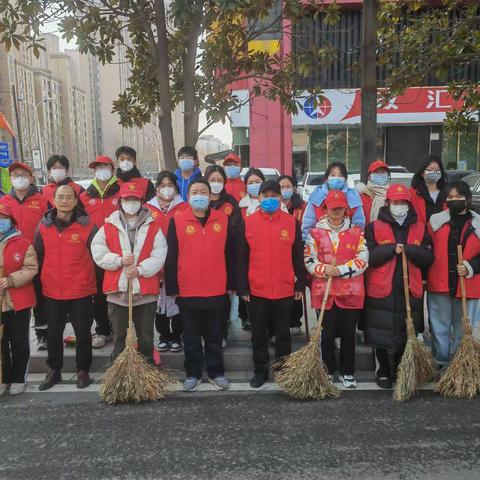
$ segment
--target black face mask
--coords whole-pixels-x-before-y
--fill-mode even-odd
[[[460,214],[466,207],[466,200],[449,200],[446,202],[449,209],[452,214]]]

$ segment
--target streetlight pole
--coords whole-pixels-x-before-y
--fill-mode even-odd
[[[22,134],[21,127],[21,120],[19,115],[18,108],[16,92],[15,86],[16,85],[12,84],[12,93],[14,109],[16,120],[17,130],[17,134],[19,143],[20,155],[20,159],[22,162],[24,161],[23,148]]]

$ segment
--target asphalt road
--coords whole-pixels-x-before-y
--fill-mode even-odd
[[[18,398],[0,397],[0,479],[138,479],[279,479],[475,479],[480,478],[480,400],[465,401],[447,400],[425,391],[407,404],[393,404],[390,392],[372,391],[342,393],[341,399],[306,403],[291,400],[282,393],[225,393],[177,394],[160,403],[122,406],[107,406],[99,402],[95,393],[26,394]]]

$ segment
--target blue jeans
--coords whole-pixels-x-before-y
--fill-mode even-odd
[[[451,360],[459,345],[463,335],[461,299],[452,297],[448,294],[434,293],[427,293],[427,302],[432,340],[432,351],[435,361],[440,365],[445,365]],[[472,328],[474,328],[477,317],[478,303],[478,299],[471,299],[467,301],[467,309]]]

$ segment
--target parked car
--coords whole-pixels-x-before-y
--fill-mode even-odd
[[[75,184],[76,183],[85,189],[85,190],[91,185],[92,181],[93,180],[74,180]]]
[[[468,184],[472,193],[472,209],[480,214],[480,173],[476,172],[462,178],[463,182],[464,181]]]
[[[265,180],[277,180],[280,176],[280,172],[275,168],[261,167],[256,167],[262,172],[265,177]],[[242,180],[243,181],[247,172],[248,172],[249,168],[245,167],[246,168],[243,168],[240,175]]]
[[[476,173],[476,171],[472,170],[446,170],[447,180],[449,182],[465,179],[463,178],[467,176]]]

